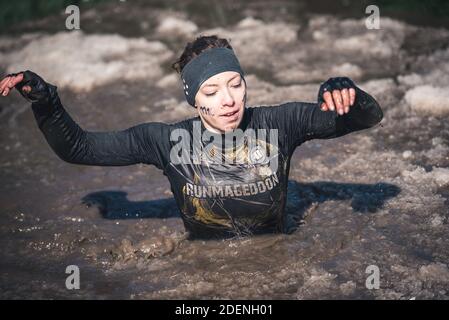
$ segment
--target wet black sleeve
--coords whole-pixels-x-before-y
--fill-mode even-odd
[[[48,84],[48,97],[32,102],[32,109],[38,125],[52,149],[64,161],[75,164],[105,166],[122,166],[140,163],[151,164],[163,170],[167,161],[169,137],[169,125],[157,122],[145,123],[137,125],[122,131],[98,132],[91,132],[83,130],[71,117],[63,107],[56,91],[56,87]]]
[[[274,120],[274,125],[279,127],[287,140],[288,149],[295,148],[307,140],[316,139],[327,139],[342,136],[351,132],[357,131],[369,128],[379,123],[383,117],[383,113],[377,101],[371,96],[362,90],[356,87],[356,97],[354,105],[350,107],[350,111],[342,116],[338,115],[336,111],[323,111],[319,108],[317,103],[289,102],[273,108],[272,120]]]

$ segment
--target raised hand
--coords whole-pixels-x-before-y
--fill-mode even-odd
[[[16,88],[23,97],[31,102],[35,102],[39,101],[48,97],[49,91],[48,85],[40,76],[28,70],[27,71],[16,73],[10,74],[4,77],[0,82],[0,95],[6,96],[10,93],[13,88]]]
[[[355,85],[352,80],[346,77],[337,77],[335,78],[331,78],[324,82],[320,87],[318,95],[318,106],[324,111],[337,111],[338,115],[343,115],[349,112],[350,108],[354,103],[356,95]]]

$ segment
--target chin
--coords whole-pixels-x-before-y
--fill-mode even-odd
[[[226,122],[219,124],[220,123],[216,123],[215,128],[221,131],[222,132],[227,132],[235,130],[239,125],[241,122],[243,118],[243,115],[242,108],[238,113],[239,118],[232,122]]]
[[[223,129],[221,130],[224,132],[230,132],[234,130],[237,126],[228,126]]]
[[[225,124],[222,126],[222,131],[226,132],[234,130],[238,127],[242,119],[238,119],[234,122]]]

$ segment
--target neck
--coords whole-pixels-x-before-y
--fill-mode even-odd
[[[225,132],[225,131],[217,129],[211,126],[205,121],[202,118],[201,120],[205,128],[209,131],[216,134],[224,134]]]

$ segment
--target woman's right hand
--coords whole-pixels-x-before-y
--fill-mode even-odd
[[[32,103],[37,102],[41,102],[48,98],[50,92],[49,89],[50,84],[46,83],[40,76],[28,70],[23,72],[15,73],[7,75],[0,83],[0,95],[7,96],[12,89],[16,88],[23,97]]]

